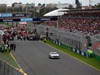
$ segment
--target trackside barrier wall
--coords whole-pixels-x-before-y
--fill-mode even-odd
[[[88,57],[86,58],[91,57],[90,55],[85,52],[71,47],[63,44],[62,43],[58,43],[57,41],[50,39],[48,40],[51,41],[51,42],[56,44],[59,45],[59,46],[72,51],[83,56]]]
[[[22,74],[7,64],[3,62],[0,60],[0,75],[22,75]]]
[[[91,37],[92,41],[92,47],[94,52],[96,56],[96,58],[99,62],[100,60],[100,34],[98,34],[96,35]]]

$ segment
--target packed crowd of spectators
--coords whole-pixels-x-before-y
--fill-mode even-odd
[[[13,42],[15,35],[16,37],[16,32],[12,31],[11,28],[7,27],[9,28],[2,28],[5,29],[1,31],[5,33],[4,34],[0,34],[0,39],[1,37],[0,42],[0,52],[10,52],[12,50],[16,51],[15,50],[16,46],[14,42]],[[12,39],[12,43],[11,41]]]
[[[22,39],[25,40],[26,35],[27,37],[27,33],[23,28],[22,30],[18,30],[16,26],[6,27],[4,27],[2,26],[1,30],[3,30],[1,31],[5,33],[1,34],[0,35],[0,52],[7,52],[13,50],[15,51],[16,45],[14,39],[17,39],[15,38],[19,39],[20,36],[21,37],[23,38],[20,38],[22,41]]]
[[[79,31],[85,34],[96,35],[94,34],[99,34],[100,32],[100,23],[99,19],[87,18],[64,18],[60,19],[59,25],[60,27],[61,28],[65,29],[71,32]]]
[[[44,24],[49,26],[53,26],[56,27],[57,25],[57,21],[47,21],[42,24]]]
[[[63,29],[67,31],[73,32],[77,32],[77,31],[82,33],[85,34],[93,35],[98,34],[100,33],[100,18],[96,17],[98,18],[96,18],[92,16],[88,17],[85,16],[81,17],[83,16],[78,17],[80,16],[75,16],[71,15],[73,16],[69,16],[63,15],[65,16],[59,17],[57,21],[49,21],[44,24],[46,24],[50,26],[58,27]]]

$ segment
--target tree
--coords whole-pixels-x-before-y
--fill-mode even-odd
[[[75,8],[73,6],[73,5],[70,4],[68,8],[71,9]]]
[[[8,7],[0,7],[0,11],[1,13],[5,13],[6,12],[6,8]]]
[[[38,5],[40,8],[42,4],[40,3],[38,3]]]
[[[82,5],[79,1],[80,0],[75,0],[76,7],[77,9],[81,9]]]
[[[100,8],[100,3],[99,3],[94,6],[96,8]]]

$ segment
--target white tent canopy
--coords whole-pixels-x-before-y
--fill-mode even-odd
[[[27,22],[19,22],[19,24],[23,24],[21,25],[26,24],[27,24]]]
[[[60,16],[64,15],[65,12],[62,12],[70,9],[57,9],[55,10],[45,14],[44,16]]]

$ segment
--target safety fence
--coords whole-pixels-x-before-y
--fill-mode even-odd
[[[76,48],[80,50],[85,51],[87,48],[88,42],[84,35],[83,35],[80,33],[76,33],[65,31],[61,29],[56,29],[58,28],[50,27],[41,25],[36,27],[37,28],[37,32],[41,35],[46,33],[47,31],[46,29],[48,28],[48,37],[53,40],[58,40],[64,44],[65,44],[74,48]]]
[[[3,63],[0,59],[0,75],[22,75],[22,74],[12,67],[4,62]]]

